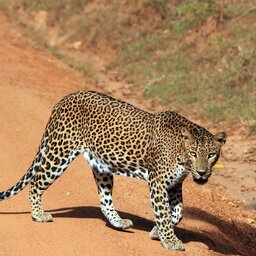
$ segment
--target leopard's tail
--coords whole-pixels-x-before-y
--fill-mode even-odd
[[[13,196],[17,194],[21,191],[30,183],[31,179],[35,176],[36,172],[36,167],[35,169],[34,162],[31,167],[30,167],[26,173],[14,186],[7,190],[2,192],[0,192],[0,201],[11,198]]]
[[[7,190],[0,192],[0,201],[7,199],[8,199],[14,196],[24,189],[30,182],[36,174],[38,171],[39,167],[41,163],[42,157],[42,153],[40,152],[44,152],[46,148],[47,139],[45,139],[45,133],[37,152],[35,157],[30,167],[22,178],[13,186]]]

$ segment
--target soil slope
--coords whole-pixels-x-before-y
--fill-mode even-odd
[[[10,256],[45,255],[124,255],[159,255],[255,255],[255,229],[250,225],[246,223],[243,217],[243,210],[232,207],[221,200],[215,189],[208,184],[200,187],[192,183],[189,177],[184,186],[185,215],[184,219],[177,229],[178,236],[184,241],[187,252],[172,252],[162,248],[159,242],[149,240],[149,232],[154,224],[148,196],[147,184],[142,181],[116,177],[114,200],[121,216],[132,219],[135,227],[125,232],[117,231],[109,227],[103,218],[99,208],[99,202],[96,188],[90,170],[81,157],[78,157],[63,176],[44,194],[44,207],[53,214],[54,222],[41,224],[32,221],[30,217],[30,209],[28,201],[28,187],[16,197],[0,203],[0,255]],[[46,53],[32,48],[19,32],[18,28],[0,11],[0,113],[1,117],[0,134],[0,149],[1,161],[0,180],[1,190],[6,189],[16,183],[30,165],[38,146],[45,126],[54,103],[68,93],[85,88],[94,89],[85,86],[81,75]]]

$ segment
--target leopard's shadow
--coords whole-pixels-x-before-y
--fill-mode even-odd
[[[231,244],[227,244],[220,238],[217,242],[215,238],[214,242],[211,238],[211,234],[202,232],[198,232],[194,230],[190,230],[179,227],[175,227],[175,232],[177,235],[185,244],[192,241],[203,243],[207,245],[209,249],[219,253],[223,255],[230,255],[239,254],[235,248]],[[53,218],[84,218],[101,219],[106,222],[101,211],[99,207],[89,206],[81,206],[77,207],[71,207],[54,209],[47,211],[53,214]],[[124,212],[118,211],[121,217],[132,220],[134,224],[133,229],[142,230],[148,232],[152,229],[155,224],[154,222],[150,220],[143,217],[128,213]],[[0,212],[0,214],[31,214],[28,212]],[[191,212],[192,208],[188,209],[189,215],[193,215]],[[132,232],[134,231],[127,230],[126,232]],[[109,224],[105,224],[108,226],[112,228]],[[201,209],[196,209],[199,211]]]
[[[219,253],[223,255],[230,255],[239,254],[236,249],[229,244],[226,244],[220,237],[219,241],[213,240],[211,238],[211,234],[202,232],[198,232],[194,230],[188,230],[180,227],[176,227],[175,232],[177,235],[185,244],[192,241],[203,243],[207,245],[209,249]],[[56,209],[50,211],[55,219],[59,217],[64,218],[90,218],[101,219],[106,222],[101,211],[99,207],[85,206],[80,206],[82,207],[66,208]],[[133,229],[141,230],[145,231],[149,233],[156,223],[150,220],[143,217],[125,212],[118,211],[118,212],[122,218],[128,219],[132,220],[134,224]],[[188,208],[188,213],[192,218],[194,208]],[[105,224],[111,228],[114,228],[107,223]],[[126,232],[131,232],[133,231],[127,230]],[[202,210],[196,209],[200,212]],[[207,216],[208,219],[210,216]]]

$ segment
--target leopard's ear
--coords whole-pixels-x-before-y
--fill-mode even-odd
[[[227,137],[227,133],[225,132],[220,132],[216,134],[215,134],[213,138],[214,140],[222,144],[223,146],[225,144]]]
[[[192,139],[193,135],[189,132],[191,131],[188,131],[188,129],[184,127],[182,127],[181,130],[181,136],[185,139]]]

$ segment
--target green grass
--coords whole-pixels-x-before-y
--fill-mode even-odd
[[[125,80],[133,86],[134,90],[143,91],[142,96],[150,99],[156,104],[164,104],[165,108],[177,110],[188,116],[195,115],[204,119],[215,121],[222,121],[230,125],[242,123],[249,126],[254,126],[256,122],[256,24],[255,20],[247,22],[235,20],[252,7],[253,2],[246,1],[242,4],[225,1],[222,7],[221,1],[207,0],[174,1],[158,0],[124,0],[120,6],[120,1],[114,0],[109,1],[103,0],[85,15],[84,11],[91,1],[87,0],[46,0],[42,1],[20,0],[19,5],[27,12],[46,10],[49,14],[47,22],[48,26],[56,25],[60,27],[59,32],[62,36],[72,30],[72,34],[67,43],[82,40],[85,46],[80,50],[85,51],[91,50],[101,56],[108,50],[116,53],[106,67],[110,71],[115,70],[120,78]],[[60,56],[69,64],[82,72],[87,76],[94,76],[90,72],[90,67],[82,67],[76,64],[74,60]],[[208,31],[199,33],[202,26],[210,19],[216,19],[217,27],[208,35]],[[59,55],[58,49],[51,49],[54,55]],[[197,34],[195,39],[191,39],[193,34]],[[251,19],[254,14],[250,14]]]
[[[171,31],[177,35],[177,36],[181,36],[182,35],[188,31],[198,26],[208,17],[213,13],[215,12],[217,8],[216,4],[212,1],[193,0],[191,1],[186,1],[177,8],[177,13],[179,18],[173,22],[172,26],[171,27]]]
[[[205,5],[199,12],[195,7],[195,3],[201,4],[204,1],[191,1],[190,3],[182,5],[177,9],[180,15],[189,13],[188,19],[179,19],[175,20],[170,29],[171,32],[166,35],[161,34],[157,31],[152,34],[134,41],[125,48],[121,56],[114,65],[127,67],[122,73],[124,78],[133,78],[133,83],[139,87],[144,84],[144,96],[152,99],[159,104],[165,104],[167,108],[172,108],[187,113],[187,115],[195,114],[205,119],[226,121],[233,124],[240,122],[250,125],[256,122],[256,109],[255,105],[256,89],[256,39],[255,35],[256,27],[255,23],[248,26],[244,26],[237,24],[231,24],[229,30],[231,31],[227,38],[226,34],[219,33],[210,40],[203,50],[198,52],[195,44],[180,44],[176,41],[172,48],[167,46],[166,42],[173,43],[173,34],[176,34],[178,39],[183,33],[183,36],[191,30],[193,26],[197,26],[215,10],[211,5]],[[190,13],[201,14],[195,24],[188,22],[198,17]],[[162,51],[161,57],[156,55],[157,51]]]

